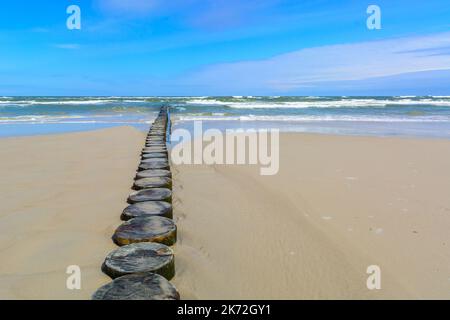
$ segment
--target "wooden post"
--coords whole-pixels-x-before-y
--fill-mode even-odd
[[[173,220],[172,197],[172,177],[168,155],[167,144],[170,140],[170,111],[168,107],[162,107],[147,136],[133,187],[137,191],[129,195],[128,201],[131,205],[122,212],[121,219],[125,221],[114,233],[113,240],[120,248],[112,252],[107,256],[101,269],[115,280],[97,290],[92,297],[93,300],[177,300],[181,298],[175,287],[168,282],[175,274],[174,252],[167,246],[175,245],[177,238],[177,228]]]

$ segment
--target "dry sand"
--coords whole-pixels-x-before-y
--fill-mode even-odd
[[[145,134],[129,126],[90,132],[43,136],[0,139],[0,195],[0,299],[89,299],[92,293],[100,286],[111,280],[101,273],[100,267],[107,254],[115,248],[111,238],[115,229],[120,223],[120,214],[124,207],[138,162],[140,151],[144,142]],[[66,268],[70,265],[80,265],[82,272],[82,290],[69,291],[66,287]]]
[[[276,176],[260,177],[258,167],[242,166],[175,166],[175,206],[180,234],[176,253],[178,277],[174,281],[185,298],[212,299],[347,299],[450,298],[450,141],[389,138],[346,137],[298,134],[286,134],[281,137],[280,173]],[[369,291],[366,286],[366,270],[369,265],[381,266],[381,291]]]
[[[177,276],[174,281],[184,298],[204,299],[283,298],[289,299],[414,298],[450,298],[450,196],[450,141],[285,134],[281,138],[281,161],[279,174],[271,177],[260,177],[258,167],[244,166],[174,166],[175,213],[179,230],[179,241],[176,247]],[[123,127],[92,132],[34,137],[0,139],[0,195],[0,299],[88,299],[94,290],[110,280],[99,270],[104,258],[115,247],[111,239],[128,194],[145,134],[131,128]],[[366,287],[366,267],[373,264],[380,265],[382,272],[382,291],[369,291]],[[66,290],[66,267],[75,264],[82,268],[82,291]]]

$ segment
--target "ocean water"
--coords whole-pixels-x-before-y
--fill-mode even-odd
[[[4,137],[82,131],[117,126],[130,125],[146,131],[162,105],[170,105],[175,128],[183,128],[192,129],[194,120],[202,120],[204,128],[216,128],[220,129],[237,128],[253,129],[264,128],[277,128],[282,131],[322,133],[352,135],[396,136],[450,138],[450,96],[351,97],[225,97],[0,97],[0,136]]]

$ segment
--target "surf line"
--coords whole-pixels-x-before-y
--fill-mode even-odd
[[[176,288],[169,282],[175,275],[174,253],[171,247],[177,242],[177,227],[173,219],[172,196],[172,178],[167,147],[168,139],[168,128],[170,124],[170,118],[169,107],[163,106],[148,133],[145,144],[141,154],[141,160],[134,181],[133,189],[135,190],[128,198],[129,206],[124,209],[121,216],[124,223],[117,228],[112,238],[119,248],[109,254],[102,265],[102,271],[114,280],[98,289],[92,296],[92,300],[180,300],[180,295]]]

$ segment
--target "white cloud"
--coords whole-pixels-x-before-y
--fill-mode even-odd
[[[221,86],[230,90],[253,89],[264,89],[282,91],[290,91],[301,88],[315,86],[325,82],[353,81],[370,79],[410,73],[450,69],[450,32],[423,36],[408,37],[351,44],[342,44],[304,49],[263,60],[228,63],[210,66],[189,76],[188,84],[205,85],[211,87]]]

